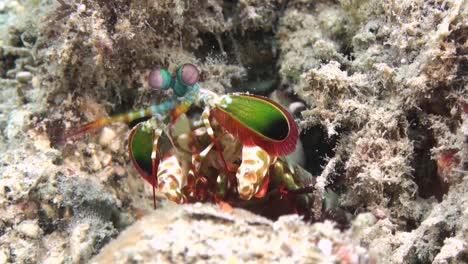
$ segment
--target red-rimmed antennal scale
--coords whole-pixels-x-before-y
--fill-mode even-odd
[[[298,128],[291,114],[279,104],[263,97],[245,94],[230,94],[222,97],[219,104],[210,113],[218,123],[242,142],[246,145],[257,145],[266,151],[269,155],[278,156],[283,156],[291,153],[295,150],[298,138]]]
[[[152,177],[152,168],[153,166],[151,158],[153,142],[152,132],[144,131],[142,122],[133,128],[129,136],[128,145],[129,152],[131,160],[134,166],[142,177],[149,183],[154,187],[157,187],[157,182],[155,177]]]

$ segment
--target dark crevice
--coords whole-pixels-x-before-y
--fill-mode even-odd
[[[350,42],[340,41],[340,39],[344,39],[347,37],[344,35],[343,34],[342,38],[335,40],[337,43],[341,43],[340,47],[338,51],[340,53],[344,55],[342,56],[351,62],[355,59],[354,52],[354,48],[352,44]]]
[[[450,110],[450,103],[444,98],[447,98],[449,89],[445,87],[441,87],[439,88],[434,90],[433,93],[428,96],[424,97],[423,101],[421,101],[420,106],[423,111],[428,114],[432,114],[447,117],[451,117]]]
[[[407,117],[409,123],[408,134],[409,138],[413,141],[414,151],[414,156],[411,165],[414,169],[414,180],[418,186],[418,195],[423,198],[428,198],[433,196],[440,201],[442,200],[442,196],[448,191],[446,187],[440,181],[437,174],[437,166],[436,161],[431,158],[431,150],[436,144],[435,140],[429,128],[422,124],[416,111],[410,113]]]
[[[44,233],[44,235],[46,235],[50,234],[56,230],[58,229],[59,223],[58,225],[59,220],[53,220],[49,218],[45,210],[41,208],[38,212],[38,224],[41,229]]]
[[[205,61],[210,55],[219,56],[227,56],[228,61],[233,61],[232,54],[231,50],[233,49],[225,46],[227,45],[223,41],[223,44],[222,42],[223,48],[226,52],[226,54],[223,54],[222,49],[216,35],[211,33],[204,33],[199,35],[202,40],[202,45],[195,50],[193,50],[195,56],[203,61]],[[224,37],[226,36],[222,37],[221,36],[221,40],[226,38]]]
[[[225,20],[228,20],[232,18],[236,11],[237,3],[238,5],[238,0],[224,0],[222,4],[223,9],[222,12]]]
[[[234,90],[242,92],[248,91],[252,93],[266,95],[276,88],[278,83],[276,63],[277,64],[276,58],[273,52],[274,34],[271,32],[249,32],[247,33],[234,35],[232,39],[236,42],[236,60],[247,69],[247,78],[244,83],[238,84],[238,87]]]
[[[233,91],[240,92],[248,92],[256,94],[267,95],[275,89],[278,85],[278,76],[276,65],[276,57],[273,51],[274,35],[272,32],[256,32],[250,32],[214,35],[210,33],[200,35],[203,41],[203,45],[194,51],[195,55],[203,61],[209,56],[224,58],[227,64],[242,65],[247,71],[247,75],[245,79],[232,79],[232,87],[226,87]]]
[[[419,222],[414,219],[409,219],[407,220],[406,221],[405,231],[407,232],[410,232],[415,229],[419,227],[420,223],[421,222]]]
[[[320,175],[324,167],[327,163],[327,159],[335,155],[335,148],[340,136],[333,136],[332,138],[329,138],[326,132],[323,127],[316,126],[302,132],[300,136],[303,146],[304,150],[304,154],[306,158],[306,162],[305,169],[314,175]],[[337,133],[339,135],[342,133]]]
[[[232,89],[237,92],[248,92],[256,94],[267,95],[277,87],[279,82],[277,64],[277,57],[275,44],[276,38],[276,34],[274,31],[281,15],[281,12],[278,13],[276,21],[273,22],[272,30],[267,32],[260,30],[248,30],[242,29],[240,23],[236,23],[240,18],[236,16],[238,5],[238,1],[224,1],[222,5],[225,19],[233,19],[235,27],[232,31],[218,34],[206,33],[200,36],[203,42],[202,46],[193,51],[197,57],[203,61],[207,56],[220,57],[225,59],[227,64],[241,65],[246,69],[247,75],[245,79],[241,80],[232,80],[232,87],[227,87]]]
[[[15,62],[18,57],[19,56],[6,55],[8,56],[2,57],[2,51],[0,48],[0,78],[8,78],[7,75],[8,70],[14,69],[15,67]]]

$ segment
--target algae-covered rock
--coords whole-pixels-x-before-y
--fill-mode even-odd
[[[0,6],[0,263],[67,263],[108,262],[118,257],[121,262],[228,262],[453,263],[467,263],[468,89],[468,4],[462,0],[436,1],[376,1],[243,0],[239,1],[198,0],[194,1],[3,0]],[[72,140],[63,140],[65,131],[96,119],[164,101],[169,95],[149,88],[146,75],[154,68],[164,68],[173,73],[183,63],[195,63],[200,70],[200,86],[217,94],[246,91],[270,96],[292,111],[301,130],[301,148],[286,162],[298,162],[310,172],[303,170],[311,199],[298,210],[281,194],[271,208],[259,203],[256,212],[272,216],[280,206],[309,216],[307,221],[297,216],[285,216],[270,220],[236,208],[231,216],[212,204],[181,206],[172,205],[156,194],[157,211],[153,212],[152,191],[129,162],[127,143],[129,124],[115,124]],[[195,119],[202,112],[196,108],[191,113]]]
[[[92,263],[111,263],[115,262],[128,263],[136,262],[145,263],[173,263],[177,262],[188,263],[200,262],[213,263],[227,262],[240,263],[258,262],[279,263],[323,263],[327,262],[352,263],[367,262],[369,258],[363,249],[354,244],[351,240],[334,228],[330,222],[311,225],[304,223],[298,216],[283,216],[275,222],[247,212],[241,209],[237,209],[231,214],[224,213],[214,206],[191,205],[187,206],[183,205],[160,210],[143,218],[126,230],[115,240],[103,249],[100,254],[91,260]]]

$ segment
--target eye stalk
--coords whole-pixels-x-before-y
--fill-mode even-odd
[[[160,89],[164,90],[168,90],[172,85],[172,78],[169,72],[165,70],[161,69],[155,69],[150,72],[148,79],[148,82],[151,88],[158,90]]]
[[[195,65],[191,64],[184,64],[184,65],[180,67],[177,71],[176,79],[173,88],[174,91],[177,96],[183,96],[187,93],[188,88],[194,85],[198,82],[199,74],[198,70]]]
[[[199,72],[195,65],[191,64],[185,64],[177,70],[177,80],[183,83],[184,85],[191,86],[197,83],[199,79]]]

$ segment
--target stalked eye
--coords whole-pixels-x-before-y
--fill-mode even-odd
[[[191,64],[185,64],[179,68],[177,74],[178,81],[182,82],[183,84],[188,86],[192,86],[198,82],[199,76],[199,72],[195,65]]]
[[[154,89],[161,89],[166,90],[170,87],[172,82],[172,78],[169,72],[165,70],[161,69],[155,69],[150,72],[148,79],[148,82],[150,86]]]

